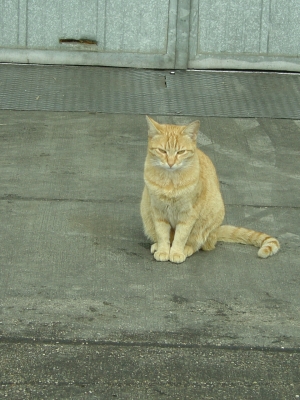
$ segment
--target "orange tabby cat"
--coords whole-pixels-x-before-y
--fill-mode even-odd
[[[146,116],[149,128],[148,135],[148,150],[145,163],[144,176],[145,184],[141,204],[141,212],[145,233],[154,243],[151,247],[151,252],[158,261],[170,261],[176,263],[180,263],[199,249],[208,250],[213,250],[217,241],[234,242],[253,245],[259,247],[258,256],[264,258],[277,253],[280,247],[279,242],[266,234],[243,228],[226,225],[221,226],[225,213],[224,205],[215,169],[210,159],[196,147],[196,138],[199,130],[200,122],[195,121],[186,126],[160,124]]]

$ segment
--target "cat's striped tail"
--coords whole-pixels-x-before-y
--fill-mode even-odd
[[[277,239],[266,234],[248,229],[227,225],[221,225],[217,230],[217,240],[219,241],[240,243],[245,244],[249,244],[254,246],[259,247],[258,256],[262,258],[266,258],[277,253],[280,247],[280,245]]]

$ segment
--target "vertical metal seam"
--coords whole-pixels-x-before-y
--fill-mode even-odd
[[[267,46],[267,54],[269,54],[269,50],[270,34],[270,30],[272,26],[272,12],[271,14],[272,8],[272,0],[269,0],[269,24],[268,29]]]
[[[262,33],[263,17],[263,11],[264,7],[263,9],[264,0],[261,0],[261,8],[260,21],[260,25],[259,42],[259,53],[263,52],[262,51]]]
[[[189,53],[189,47],[190,27],[191,5],[191,0],[178,0],[177,5],[177,10],[176,33],[175,58],[175,69],[187,69],[188,65]],[[181,18],[187,15],[183,15],[184,11],[188,12],[188,18],[183,22],[181,22]]]
[[[105,0],[104,3],[104,28],[103,26],[104,30],[103,41],[104,41],[103,46],[103,51],[107,50],[106,49],[106,34],[107,18],[107,0]]]
[[[18,25],[17,39],[17,43],[19,46],[20,42],[20,0],[18,0],[18,22],[17,27]]]
[[[28,46],[28,19],[29,21],[28,14],[28,0],[26,0],[25,3],[26,10],[25,15],[26,16],[25,19],[26,28],[25,31],[26,32],[25,43],[26,49]]]
[[[180,0],[177,0],[177,8],[176,25],[176,33],[175,35],[176,39],[175,44],[174,65],[175,70],[177,67],[177,63],[178,51],[177,47],[178,37],[178,27],[179,11],[179,4]]]
[[[200,54],[201,44],[201,39],[200,34],[201,30],[200,23],[200,3],[198,0],[197,9],[197,40],[196,46],[197,45],[195,56],[196,58],[197,52],[198,50]],[[194,1],[196,0],[191,0]]]
[[[97,0],[96,9],[96,38],[98,44],[98,23],[99,7],[99,0]]]

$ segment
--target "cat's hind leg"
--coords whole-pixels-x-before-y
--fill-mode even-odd
[[[202,250],[206,251],[210,251],[214,249],[217,242],[217,235],[216,230],[215,230],[210,233],[205,242],[201,247]]]
[[[189,237],[185,247],[185,252],[190,253],[188,256],[201,249],[207,251],[214,250],[217,240],[217,233],[215,227],[209,226],[204,228],[203,225],[199,222],[195,224],[195,225]]]
[[[189,245],[185,245],[184,249],[184,253],[186,257],[189,257],[195,252],[193,247]]]
[[[157,251],[158,247],[158,245],[159,244],[155,243],[151,245],[151,249],[149,250],[151,250],[151,254],[153,254]]]
[[[205,238],[203,237],[203,233],[197,223],[196,223],[191,232],[186,243],[184,250],[186,257],[189,257],[200,249],[205,241]]]

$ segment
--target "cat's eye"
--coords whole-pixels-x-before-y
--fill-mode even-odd
[[[168,152],[166,150],[159,148],[157,149],[160,153],[165,154]]]
[[[185,152],[185,150],[179,150],[181,151],[177,151],[177,154],[181,155],[179,154],[184,154]]]

